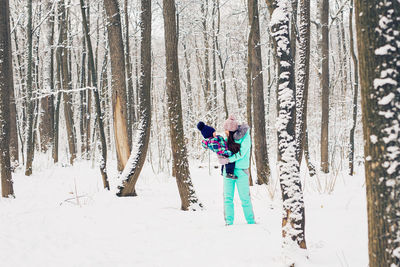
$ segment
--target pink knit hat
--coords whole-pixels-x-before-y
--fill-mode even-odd
[[[224,128],[226,131],[235,132],[238,128],[238,122],[235,117],[236,116],[230,115],[226,121],[224,123]]]

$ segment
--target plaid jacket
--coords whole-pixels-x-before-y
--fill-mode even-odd
[[[232,156],[234,154],[229,150],[228,150],[226,141],[225,140],[222,136],[218,135],[214,138],[210,138],[202,140],[202,147],[206,148],[204,149],[209,149],[214,152],[218,154],[217,155],[221,156],[228,157]]]

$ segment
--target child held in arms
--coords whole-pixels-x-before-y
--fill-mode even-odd
[[[236,154],[228,149],[228,145],[224,138],[220,135],[216,135],[215,129],[209,126],[205,125],[205,123],[200,121],[197,125],[197,127],[201,132],[201,133],[205,139],[202,141],[202,145],[205,149],[209,149],[217,154],[218,157],[228,158],[234,154]],[[222,166],[222,171],[225,165],[226,176],[226,177],[232,179],[236,179],[238,178],[234,175],[235,163],[233,162]]]

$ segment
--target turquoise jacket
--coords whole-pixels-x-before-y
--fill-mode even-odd
[[[235,162],[235,169],[248,169],[250,165],[250,158],[251,142],[250,127],[246,124],[244,124],[239,126],[238,130],[235,132],[234,136],[235,142],[241,144],[240,151],[229,158],[229,162]]]

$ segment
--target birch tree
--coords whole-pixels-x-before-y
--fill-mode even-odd
[[[369,252],[369,266],[373,267],[390,266],[400,266],[400,204],[399,200],[400,186],[400,67],[400,2],[396,0],[381,0],[367,1],[355,0],[355,7],[360,78],[360,86],[361,90],[364,143],[368,222]]]

